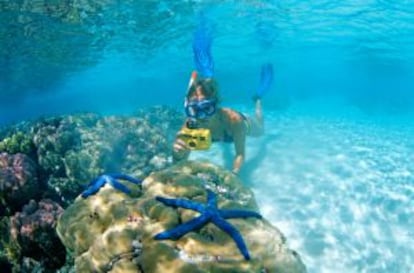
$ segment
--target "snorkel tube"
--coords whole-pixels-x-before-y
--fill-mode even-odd
[[[193,57],[196,70],[192,71],[190,79],[188,84],[187,91],[185,98],[184,105],[186,112],[187,117],[192,123],[196,123],[197,116],[194,112],[197,107],[199,111],[202,107],[198,105],[190,105],[188,99],[189,93],[191,89],[196,83],[197,79],[199,75],[204,79],[212,78],[214,69],[214,63],[211,52],[212,41],[213,41],[212,37],[211,28],[208,23],[207,19],[203,13],[201,13],[199,19],[199,23],[193,35],[192,47],[193,51]],[[207,110],[207,105],[205,107]]]
[[[189,92],[191,87],[192,87],[192,84],[193,86],[196,80],[198,75],[196,70],[192,71],[188,85],[187,90],[187,94],[186,94],[187,96]]]
[[[204,13],[201,13],[199,17],[199,23],[195,31],[193,36],[193,40],[192,44],[193,52],[194,63],[197,70],[203,78],[212,78],[214,73],[214,62],[211,50],[213,39],[211,24],[208,21]]]

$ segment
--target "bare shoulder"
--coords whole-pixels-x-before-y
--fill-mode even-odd
[[[243,119],[240,113],[237,111],[230,108],[221,108],[222,112],[224,116],[228,121],[229,122],[235,124],[233,123],[238,123],[243,121]]]

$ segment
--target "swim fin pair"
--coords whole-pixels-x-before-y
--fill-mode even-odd
[[[262,98],[265,93],[269,90],[271,85],[273,81],[273,65],[270,63],[266,63],[261,66],[260,83],[258,89],[257,88],[255,95],[254,93],[253,100],[256,101]]]

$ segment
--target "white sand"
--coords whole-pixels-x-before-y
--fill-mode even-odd
[[[303,105],[284,111],[276,112],[266,111],[266,135],[258,139],[248,139],[247,160],[241,175],[242,179],[254,191],[263,215],[268,219],[286,235],[289,246],[300,253],[310,273],[414,272],[414,124],[413,119],[404,120],[400,117],[370,117],[351,108],[341,110],[343,114],[338,113],[337,109],[323,109]],[[213,162],[227,166],[231,165],[232,145],[226,144],[216,144],[209,152],[193,153],[191,158],[207,158]]]

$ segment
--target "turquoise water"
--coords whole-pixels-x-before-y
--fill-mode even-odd
[[[263,215],[282,231],[286,236],[290,246],[301,254],[309,272],[362,272],[366,273],[389,272],[414,272],[414,234],[412,230],[414,207],[413,163],[414,158],[413,119],[397,121],[393,118],[368,117],[357,108],[348,107],[346,113],[331,115],[326,115],[327,108],[321,113],[320,101],[313,101],[299,104],[284,111],[266,111],[266,137],[248,140],[246,169],[241,175],[241,179],[253,189]],[[191,154],[192,159],[210,159],[225,165],[230,165],[232,147],[227,144],[214,146],[208,153]],[[334,109],[343,108],[344,106],[335,102]],[[248,113],[250,108],[238,106]]]
[[[405,113],[414,109],[413,83],[414,59],[414,3],[410,1],[293,1],[112,1],[85,1],[70,5],[57,2],[39,1],[30,5],[24,2],[2,1],[0,21],[1,56],[0,61],[0,113],[2,123],[43,114],[84,110],[118,112],[132,111],[143,105],[161,103],[180,106],[190,72],[193,67],[191,45],[193,32],[199,20],[199,14],[204,13],[210,22],[214,37],[213,50],[216,66],[215,74],[220,83],[223,97],[239,103],[247,102],[257,85],[260,65],[264,62],[272,62],[275,69],[274,90],[266,98],[276,106],[287,106],[297,101],[318,96],[323,98],[338,97],[369,112],[382,113]]]
[[[413,202],[414,198],[414,118],[414,1],[208,1],[82,1],[69,7],[40,1],[30,5],[23,1],[0,2],[0,125],[40,116],[81,111],[96,111],[107,114],[131,113],[144,106],[163,104],[181,109],[185,89],[193,66],[191,46],[192,35],[202,13],[209,19],[214,39],[213,46],[216,77],[220,84],[224,104],[251,113],[251,95],[258,85],[260,65],[265,62],[273,62],[275,74],[274,84],[264,101],[267,132],[265,137],[248,141],[246,170],[241,174],[245,182],[254,189],[263,214],[283,231],[291,246],[301,254],[310,272],[414,272]],[[207,156],[218,163],[226,165],[233,149],[225,145],[217,145],[208,153],[191,155],[195,158]]]

